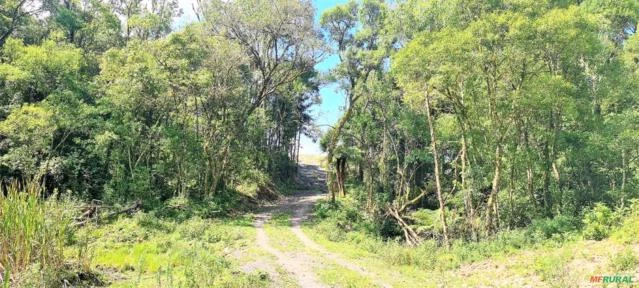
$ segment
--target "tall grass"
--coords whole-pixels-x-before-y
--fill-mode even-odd
[[[21,272],[28,270],[30,266],[37,263],[41,269],[54,270],[60,267],[64,264],[63,250],[71,218],[66,216],[56,200],[43,200],[42,195],[42,188],[37,182],[31,181],[22,186],[17,183],[10,184],[5,194],[0,192],[0,275],[3,275],[5,285],[11,280],[16,281]]]

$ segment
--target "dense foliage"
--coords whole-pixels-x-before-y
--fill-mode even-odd
[[[381,1],[354,2],[337,7],[322,15],[321,22],[342,59],[332,74],[342,85],[349,101],[344,117],[322,140],[330,158],[333,195],[345,195],[345,182],[355,185],[353,198],[381,223],[390,217],[399,225],[401,233],[409,243],[418,243],[425,237],[434,237],[447,244],[450,238],[478,239],[502,229],[526,226],[542,218],[560,216],[576,217],[592,207],[601,214],[607,206],[624,207],[629,199],[636,197],[639,172],[636,165],[638,141],[637,49],[639,5],[633,1],[506,1],[402,1],[392,4]],[[604,227],[590,227],[596,239]]]
[[[211,199],[219,192],[240,190],[246,194],[271,193],[275,184],[288,180],[295,170],[294,160],[298,154],[300,134],[315,136],[308,110],[318,99],[318,81],[313,68],[321,53],[322,43],[313,21],[313,8],[309,3],[296,1],[240,1],[232,3],[210,0],[197,9],[200,21],[176,32],[171,31],[173,17],[180,14],[175,1],[154,1],[126,0],[109,2],[49,1],[40,2],[16,1],[2,2],[2,19],[10,22],[7,27],[3,22],[0,58],[0,173],[3,183],[36,179],[47,186],[47,192],[72,193],[84,199],[102,199],[114,202],[142,199],[147,203],[162,201],[174,196]]]
[[[637,30],[639,7],[638,1],[472,0],[353,1],[329,9],[317,20],[310,1],[284,0],[198,1],[197,21],[173,32],[172,20],[181,13],[175,0],[61,1],[8,0],[0,2],[0,179],[3,195],[34,182],[43,185],[45,197],[54,193],[115,203],[141,199],[147,204],[205,199],[228,203],[239,194],[257,196],[274,193],[277,185],[293,179],[302,135],[318,138],[309,110],[318,102],[321,82],[337,82],[347,98],[342,117],[320,140],[327,154],[331,196],[340,221],[358,223],[377,235],[404,238],[408,244],[420,244],[426,238],[445,246],[460,240],[476,240],[523,226],[548,239],[582,227],[587,238],[600,239],[609,236],[610,228],[625,221],[618,216],[639,192],[639,94],[639,36]],[[314,68],[328,50],[340,59],[331,72],[321,76]]]

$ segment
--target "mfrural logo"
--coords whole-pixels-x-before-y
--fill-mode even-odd
[[[597,275],[595,276],[591,276],[590,278],[590,282],[593,283],[633,283],[633,281],[632,276],[626,275],[611,275],[609,276]]]

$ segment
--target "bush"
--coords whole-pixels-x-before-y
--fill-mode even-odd
[[[629,212],[619,229],[615,229],[614,233],[612,235],[612,239],[616,240],[625,244],[630,244],[639,242],[639,200],[633,200],[629,208]]]
[[[363,211],[359,209],[356,201],[349,197],[345,197],[337,200],[335,203],[327,200],[320,201],[315,205],[314,216],[313,218],[317,220],[324,220],[322,224],[326,228],[326,232],[337,235],[343,233],[354,231],[373,232],[371,231],[379,231],[373,228],[374,224],[364,215]],[[345,235],[339,235],[339,239],[344,240]],[[340,231],[330,231],[332,230],[342,230]]]
[[[576,231],[579,227],[579,221],[574,217],[569,216],[565,215],[559,215],[553,218],[535,219],[532,223],[528,230],[528,235],[534,238],[543,238],[538,240],[553,239],[557,239],[561,241],[565,238],[565,235],[571,232]]]
[[[380,246],[377,251],[371,251],[376,253],[380,253],[385,261],[394,265],[414,265],[426,269],[433,269],[434,267],[438,267],[438,258],[441,254],[439,252],[436,241],[432,240],[425,241],[417,247],[408,247],[396,242],[387,242]]]
[[[61,270],[64,263],[64,248],[66,240],[70,238],[70,232],[71,215],[66,214],[63,206],[53,197],[46,201],[41,198],[42,189],[35,181],[21,185],[14,183],[9,186],[6,196],[0,193],[0,273],[4,279],[8,278],[18,282],[20,274],[29,270],[32,265],[40,264],[39,270],[44,274]]]
[[[618,223],[618,216],[608,207],[601,203],[597,203],[591,210],[586,212],[583,219],[584,227],[583,234],[585,239],[594,240],[598,241],[603,239],[609,236],[612,228],[614,226]]]
[[[241,197],[239,194],[229,190],[222,190],[217,193],[214,199],[207,200],[182,197],[177,197],[171,198],[166,201],[156,209],[152,211],[154,215],[160,218],[175,220],[179,222],[185,221],[194,217],[198,217],[206,219],[229,215],[231,211],[241,208]]]
[[[192,240],[197,240],[202,238],[205,234],[210,223],[207,221],[198,217],[195,217],[183,222],[178,226],[177,231],[182,238]]]
[[[333,211],[340,209],[340,207],[339,202],[333,202],[329,200],[320,200],[315,204],[314,209],[314,219],[325,219],[327,218],[335,212]]]
[[[426,232],[438,231],[438,232],[442,230],[441,225],[440,218],[440,214],[439,210],[420,209],[410,214],[410,218],[416,223],[413,226],[416,232],[422,234]]]
[[[338,223],[332,220],[326,220],[320,223],[316,227],[316,229],[329,240],[333,242],[341,242],[347,239],[345,230],[338,229]]]

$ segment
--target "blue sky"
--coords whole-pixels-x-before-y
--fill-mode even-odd
[[[316,122],[324,132],[330,126],[334,125],[342,114],[342,109],[345,104],[344,91],[340,91],[337,84],[331,84],[320,88],[320,96],[322,100],[321,104],[313,108],[313,114]],[[321,14],[326,10],[337,5],[348,2],[348,0],[312,0],[316,9],[316,21],[318,21]],[[311,139],[307,137],[302,137],[301,142],[301,154],[321,154],[319,143],[313,143]],[[339,61],[337,55],[328,55],[323,60],[315,66],[318,71],[325,73],[335,66]]]
[[[336,123],[343,112],[342,109],[345,104],[345,100],[343,92],[339,90],[337,84],[332,84],[324,86],[320,90],[320,96],[323,102],[311,110],[316,122],[323,131]],[[179,7],[182,9],[183,13],[181,17],[175,19],[174,26],[178,28],[196,20],[195,12],[194,14],[192,7],[196,0],[178,0]],[[312,0],[316,10],[316,22],[318,22],[321,14],[328,9],[337,5],[348,2],[348,0]],[[301,140],[301,154],[321,154],[319,143],[314,143],[310,138],[303,136]],[[335,67],[339,60],[336,55],[327,55],[322,61],[315,66],[317,70],[323,73],[328,72],[331,68]]]

